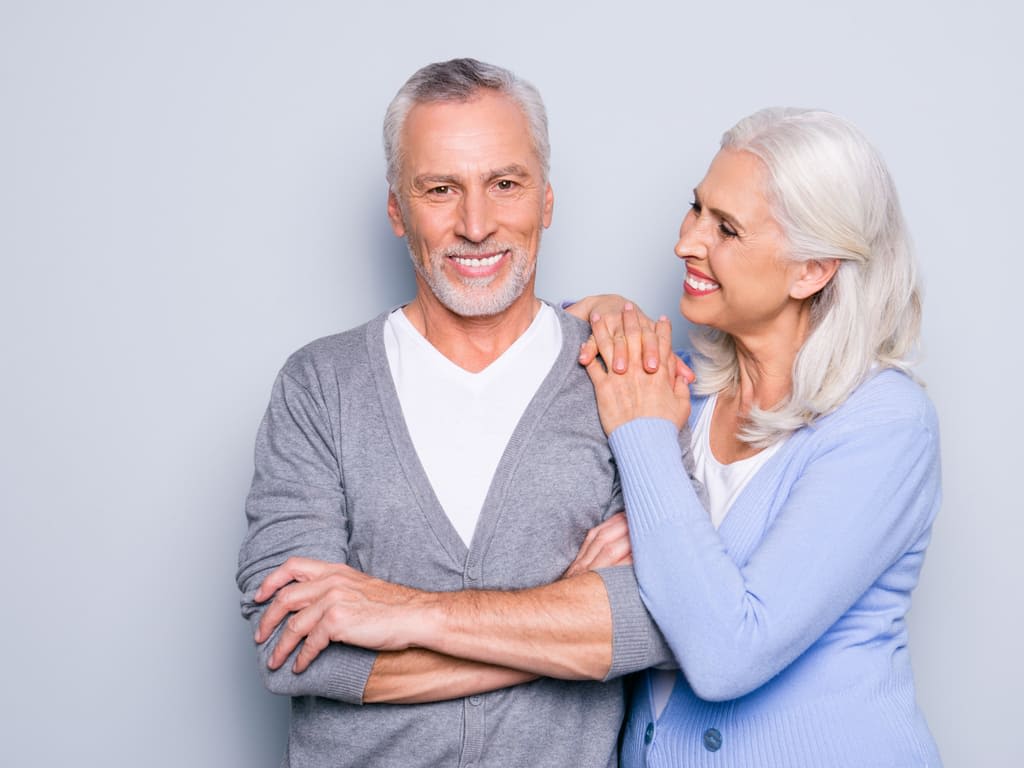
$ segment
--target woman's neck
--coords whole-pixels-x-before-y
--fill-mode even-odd
[[[761,450],[740,439],[740,433],[754,407],[764,410],[773,408],[790,396],[792,389],[792,373],[795,360],[809,332],[809,309],[802,309],[787,317],[780,317],[767,331],[733,335],[738,367],[737,381],[735,385],[719,393],[712,419],[710,437],[712,452],[721,463],[729,463],[754,455]]]
[[[777,405],[788,397],[792,390],[792,373],[795,360],[810,331],[810,308],[808,302],[802,302],[794,311],[779,315],[770,326],[753,333],[738,334],[733,336],[736,352],[738,371],[738,380],[733,393],[737,401],[740,415],[745,418],[753,407],[767,410]]]

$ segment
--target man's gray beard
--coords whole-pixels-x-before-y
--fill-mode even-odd
[[[483,317],[496,315],[506,310],[523,292],[534,273],[536,260],[531,260],[523,248],[515,245],[489,242],[474,246],[463,245],[432,251],[428,254],[429,264],[421,265],[407,239],[407,247],[416,272],[421,276],[440,303],[456,315],[463,317]],[[452,280],[444,274],[443,267],[446,260],[452,256],[470,257],[483,253],[508,251],[510,256],[510,272],[494,292],[486,289],[496,280],[501,278],[500,274],[487,277],[471,278],[455,276]]]

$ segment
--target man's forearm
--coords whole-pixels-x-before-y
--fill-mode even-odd
[[[410,649],[401,651],[379,653],[365,687],[363,698],[364,704],[377,703],[413,704],[439,701],[483,693],[531,681],[538,676],[531,673],[448,656],[425,649]]]
[[[313,582],[284,587],[262,618],[257,640],[262,641],[276,623],[281,622],[281,631],[267,665],[278,670],[301,643],[292,668],[301,674],[321,652],[338,642],[381,651],[399,651],[420,647],[453,657],[564,679],[604,679],[612,669],[613,627],[611,602],[603,577],[591,571],[536,588],[516,591],[425,592],[376,579],[342,564],[327,565]],[[289,612],[293,614],[287,621],[281,621]]]
[[[612,618],[610,604],[601,577],[589,572],[537,588],[512,592],[466,590],[461,592],[420,593],[414,601],[407,626],[413,645],[430,649],[447,655],[564,679],[603,679],[610,670],[612,659]]]

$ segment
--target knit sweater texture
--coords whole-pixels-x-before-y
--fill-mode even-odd
[[[646,674],[634,692],[622,752],[622,765],[739,768],[902,768],[941,765],[939,755],[915,699],[905,619],[940,502],[939,434],[935,411],[922,389],[905,375],[888,369],[875,375],[857,389],[838,410],[795,432],[750,481],[716,532],[679,462],[674,425],[660,419],[639,419],[614,430],[610,442],[622,476],[637,576],[643,599],[671,645],[681,670],[666,708],[655,721]],[[695,397],[691,426],[707,400]]]
[[[558,579],[575,556],[587,530],[622,507],[618,476],[598,418],[592,385],[575,358],[590,326],[560,312],[563,350],[521,418],[500,460],[468,548],[435,498],[406,428],[383,346],[384,315],[359,328],[314,342],[290,357],[279,375],[257,438],[255,475],[247,502],[248,532],[240,550],[238,578],[244,614],[255,626],[264,608],[251,599],[264,577],[292,555],[346,563],[376,577],[424,590],[513,589],[542,585]],[[277,635],[258,648],[259,667],[269,690],[293,697],[286,766],[614,766],[625,701],[620,675],[671,660],[671,653],[641,602],[631,567],[600,570],[608,593],[613,621],[613,663],[608,682],[570,682],[545,678],[503,690],[436,703],[410,705],[360,704],[376,653],[333,642],[302,675],[291,672],[291,659],[275,672],[265,665]]]

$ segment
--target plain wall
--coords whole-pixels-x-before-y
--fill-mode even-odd
[[[874,140],[891,165],[919,251],[926,293],[922,374],[941,415],[946,496],[911,615],[912,649],[921,703],[949,766],[1024,765],[1018,728],[1022,606],[1015,580],[1024,530],[1016,480],[1024,422],[1018,405],[1022,196],[1021,17],[1015,2],[894,2],[568,3],[431,3],[249,2],[222,0],[52,2],[0,0],[0,529],[3,605],[0,764],[7,766],[276,766],[286,737],[287,703],[261,690],[233,579],[255,433],[276,371],[290,352],[312,338],[348,328],[413,295],[407,255],[386,224],[380,122],[387,102],[411,71],[430,61],[468,54],[510,67],[537,84],[548,103],[556,213],[540,254],[539,293],[554,300],[614,289],[675,318],[683,269],[672,253],[679,222],[724,129],[759,106],[786,104],[827,108],[851,118]]]

